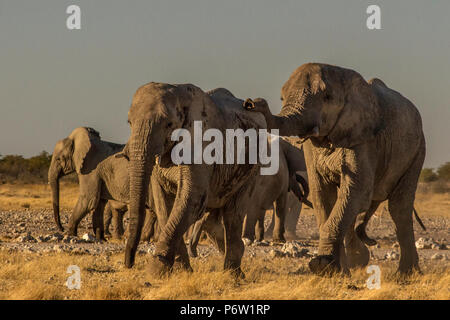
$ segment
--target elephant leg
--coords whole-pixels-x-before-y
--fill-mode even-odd
[[[269,237],[272,237],[273,235],[274,225],[275,221],[274,214],[274,206],[272,209],[272,213],[269,215],[271,215],[270,220],[269,226],[268,226],[266,231],[265,229],[265,235]]]
[[[195,222],[204,212],[207,204],[210,174],[206,174],[205,167],[201,166],[179,166],[180,174],[178,181],[178,188],[172,210],[165,225],[161,225],[161,231],[155,250],[155,255],[151,264],[151,272],[158,274],[162,274],[170,270],[174,262],[176,252],[180,239],[185,247],[184,241],[182,241],[183,235],[187,230],[189,226]]]
[[[288,203],[287,207],[285,223],[286,237],[293,240],[298,239],[296,232],[297,225],[302,207],[302,205],[299,200],[295,198],[292,193],[288,193]]]
[[[309,264],[310,269],[313,273],[320,274],[339,272],[348,272],[346,264],[344,241],[345,236],[355,220],[358,213],[368,210],[371,202],[373,181],[373,172],[368,168],[364,171],[364,163],[353,161],[358,164],[358,169],[360,169],[360,175],[354,168],[350,175],[344,175],[341,179],[341,184],[337,196],[337,200],[325,222],[323,222],[323,215],[327,214],[326,207],[328,203],[321,201],[315,202],[315,209],[320,214],[318,218],[320,225],[319,255],[311,260]],[[327,194],[319,188],[319,199],[327,198]],[[310,193],[314,195],[316,191]],[[354,179],[357,175],[358,179]]]
[[[152,236],[154,236],[155,230],[155,223],[157,218],[155,213],[149,209],[146,209],[146,214],[145,218],[142,232],[141,237],[141,241],[144,241],[149,242]]]
[[[273,236],[273,241],[276,242],[286,242],[284,235],[285,228],[286,206],[286,199],[287,193],[283,192],[281,196],[275,201],[274,210],[274,216],[275,222]]]
[[[104,225],[105,235],[110,236],[111,236],[110,229],[112,219],[112,215],[113,216],[111,207],[110,202],[108,202],[105,207],[104,212]],[[113,226],[114,228],[114,223]]]
[[[176,249],[177,254],[175,258],[174,265],[174,269],[188,271],[188,272],[192,272],[193,270],[190,264],[189,255],[183,237],[181,237],[177,246],[177,251]]]
[[[356,234],[354,228],[355,220],[350,227],[344,239],[346,260],[347,267],[352,268],[363,267],[367,265],[370,259],[370,253],[368,249],[365,245],[359,238]]]
[[[236,277],[240,278],[244,278],[245,276],[240,267],[241,265],[241,261],[244,251],[244,246],[243,242],[241,238],[242,228],[243,223],[241,218],[234,208],[232,208],[223,213],[223,223],[224,229],[225,247],[224,270],[230,270]]]
[[[424,153],[417,157],[412,165],[402,177],[388,200],[388,208],[395,225],[397,238],[400,246],[400,258],[398,270],[399,274],[410,274],[415,270],[420,272],[418,255],[415,243],[412,214],[414,206],[415,193],[420,172],[423,163]]]
[[[225,245],[224,230],[222,218],[222,211],[218,209],[215,209],[210,211],[209,215],[205,221],[203,225],[203,230],[206,234],[208,238],[222,254],[225,254]]]
[[[255,229],[256,240],[260,242],[264,240],[264,233],[265,235],[264,228],[265,210],[261,210],[258,215],[258,218],[256,222]]]
[[[97,240],[102,240],[106,241],[105,237],[104,236],[104,220],[103,215],[104,211],[107,201],[103,199],[99,201],[97,206],[94,210],[92,221],[93,225],[93,231],[95,235]]]
[[[369,246],[373,246],[377,244],[376,240],[373,239],[368,236],[366,232],[366,228],[369,221],[372,216],[375,212],[382,201],[372,201],[370,208],[366,212],[363,217],[362,221],[359,219],[356,226],[355,231],[359,239],[364,243]]]
[[[114,225],[113,234],[113,238],[116,239],[121,239],[124,234],[123,220],[124,212],[123,210],[113,209],[112,210],[113,227]]]
[[[257,225],[260,218],[261,211],[258,207],[254,206],[247,209],[246,215],[244,219],[243,228],[241,237],[249,239],[252,243],[255,239],[255,230]]]
[[[203,217],[199,220],[195,222],[195,223],[192,227],[192,233],[191,233],[188,245],[188,253],[190,257],[198,257],[197,246],[200,239],[201,233],[204,225],[208,219],[210,214],[209,212],[206,212]]]
[[[95,201],[92,199],[88,198],[84,196],[80,196],[77,201],[77,202],[69,219],[68,230],[68,234],[71,236],[77,236],[77,232],[78,226],[82,219],[94,208],[90,208],[90,203],[95,203],[95,206],[97,201]]]

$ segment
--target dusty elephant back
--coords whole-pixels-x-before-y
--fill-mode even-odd
[[[259,128],[267,128],[266,120],[262,114],[248,111],[243,108],[244,100],[238,98],[233,95],[228,89],[222,88],[216,88],[206,92],[211,98],[216,105],[223,110],[232,111],[247,118],[251,119],[256,123]]]

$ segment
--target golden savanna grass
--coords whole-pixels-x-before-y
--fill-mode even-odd
[[[4,184],[0,186],[0,210],[18,210],[26,208],[37,209],[52,208],[51,191],[50,186],[45,184]],[[60,205],[62,209],[73,209],[76,203],[78,196],[78,184],[62,182],[60,186]]]
[[[52,209],[51,196],[51,191],[49,185],[39,184],[5,184],[0,186],[0,210],[17,210],[26,208],[37,209]],[[450,217],[450,193],[443,193],[439,194],[433,193],[424,193],[418,192],[416,195],[415,207],[421,216],[435,216]],[[63,181],[60,188],[60,205],[62,209],[72,210],[75,205],[78,197],[78,185],[70,182],[64,183]],[[384,209],[382,204],[378,210],[379,214]],[[304,210],[304,213],[312,213],[312,210]]]
[[[44,256],[22,253],[7,253],[3,251],[0,255],[0,299],[188,299],[366,299],[450,299],[450,275],[448,271],[437,267],[424,269],[424,275],[414,275],[407,279],[401,279],[394,275],[393,264],[381,266],[382,271],[381,288],[377,290],[367,290],[365,283],[369,275],[363,270],[353,271],[351,278],[338,276],[331,278],[315,276],[306,271],[305,261],[297,259],[289,262],[282,258],[269,259],[261,257],[243,259],[243,269],[246,274],[246,279],[237,281],[229,274],[221,271],[222,259],[216,256],[204,261],[193,259],[194,273],[176,271],[169,277],[158,279],[151,277],[146,271],[148,256],[144,255],[137,256],[137,264],[131,271],[122,265],[123,255],[101,256],[58,254],[51,254]],[[81,290],[69,290],[64,283],[70,275],[66,273],[67,267],[74,264],[81,268]]]
[[[393,274],[399,261],[376,261],[382,271],[381,290],[368,290],[364,284],[369,276],[364,269],[353,271],[350,278],[338,276],[329,278],[312,275],[307,268],[307,259],[273,258],[260,254],[253,258],[245,256],[242,263],[242,268],[247,278],[236,282],[231,275],[222,271],[223,259],[215,254],[205,259],[192,259],[193,273],[175,272],[169,277],[162,279],[155,279],[147,273],[149,255],[138,255],[134,269],[126,269],[123,264],[123,254],[103,255],[99,256],[62,253],[34,253],[10,252],[3,250],[0,254],[0,299],[441,299],[446,300],[450,299],[450,274],[446,263],[421,264],[423,275],[414,275],[407,279],[400,279]],[[33,209],[51,209],[50,188],[46,185],[0,185],[0,210],[20,210],[26,207]],[[421,216],[440,216],[449,217],[450,197],[449,193],[443,194],[418,193],[415,205]],[[78,185],[69,183],[61,183],[61,209],[72,209],[78,197]],[[78,265],[81,269],[82,286],[80,290],[69,290],[64,283],[70,275],[66,273],[68,265]],[[311,214],[313,210],[304,210],[304,214]]]

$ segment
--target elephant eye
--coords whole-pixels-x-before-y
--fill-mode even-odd
[[[172,122],[169,122],[167,125],[168,128],[171,128],[173,124]]]

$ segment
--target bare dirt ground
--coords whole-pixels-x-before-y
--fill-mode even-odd
[[[417,196],[416,206],[427,229],[423,231],[415,220],[414,225],[419,255],[423,275],[415,275],[408,279],[399,279],[394,273],[398,264],[399,252],[393,223],[383,205],[369,223],[367,234],[378,241],[378,245],[371,248],[371,264],[379,265],[382,271],[381,290],[368,290],[365,283],[369,276],[365,269],[353,270],[351,278],[338,276],[331,278],[318,277],[311,274],[307,267],[308,260],[317,253],[318,231],[312,210],[304,208],[297,226],[298,239],[283,245],[272,245],[269,241],[246,247],[242,268],[246,274],[246,280],[235,281],[229,274],[222,272],[222,258],[218,251],[205,240],[199,246],[199,257],[191,259],[194,273],[176,271],[166,279],[155,279],[146,273],[146,262],[155,247],[150,243],[140,244],[136,267],[127,270],[123,264],[124,241],[97,242],[85,234],[92,234],[90,216],[84,219],[79,228],[79,237],[69,237],[57,231],[52,214],[48,186],[8,186],[0,186],[0,299],[324,299],[450,299],[450,242],[450,194],[421,194]],[[62,224],[66,225],[70,211],[76,200],[77,192],[76,185],[62,186]],[[78,265],[81,269],[82,286],[80,290],[69,290],[64,283],[71,274],[66,273],[68,265]]]

